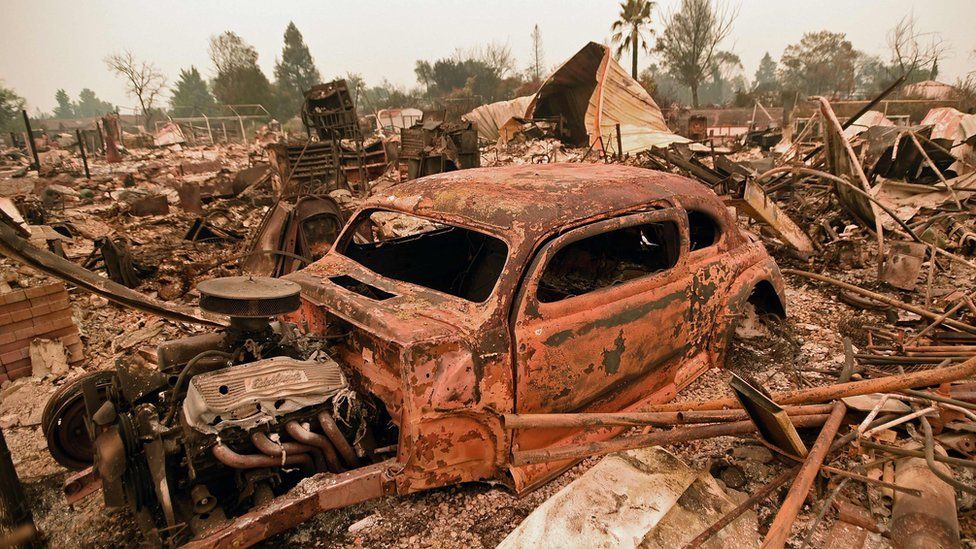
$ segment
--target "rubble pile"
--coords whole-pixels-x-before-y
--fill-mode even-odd
[[[870,106],[842,123],[826,98],[811,98],[815,115],[800,135],[766,129],[761,145],[748,135],[731,146],[717,147],[666,132],[658,109],[599,44],[590,44],[557,71],[575,75],[601,70],[611,93],[632,99],[653,115],[626,113],[611,121],[575,120],[559,109],[565,78],[547,80],[537,95],[477,109],[461,121],[431,112],[395,135],[364,135],[343,80],[311,89],[302,112],[310,137],[295,140],[266,127],[250,144],[187,145],[178,126],[164,126],[155,139],[128,135],[118,163],[110,154],[81,157],[70,134],[36,142],[39,166],[24,148],[0,149],[0,421],[18,474],[32,497],[35,524],[53,543],[105,545],[138,538],[136,520],[122,511],[102,516],[93,493],[132,481],[82,459],[71,474],[62,465],[78,457],[83,411],[107,425],[124,415],[148,430],[148,401],[168,411],[158,431],[168,435],[188,425],[171,423],[181,400],[208,407],[207,391],[233,391],[221,375],[245,365],[260,371],[240,386],[292,387],[334,366],[327,396],[295,392],[299,407],[282,397],[268,406],[292,412],[279,433],[254,430],[245,441],[218,429],[239,420],[208,410],[203,429],[219,433],[211,455],[193,454],[200,439],[185,443],[191,456],[247,471],[247,507],[230,517],[192,510],[209,542],[254,544],[286,527],[253,533],[248,523],[312,519],[271,542],[302,543],[325,536],[328,545],[551,545],[555,539],[606,547],[793,546],[956,546],[976,540],[976,283],[976,116],[937,106],[915,125],[898,125]],[[744,288],[742,312],[723,309],[735,296],[719,296],[697,277],[680,301],[691,304],[662,329],[689,346],[723,344],[682,326],[702,318],[726,320],[735,337],[723,370],[695,361],[655,388],[664,396],[617,408],[614,396],[645,381],[640,372],[620,388],[565,410],[493,409],[500,430],[483,436],[476,421],[464,424],[481,447],[460,436],[456,478],[467,481],[505,476],[512,489],[566,471],[523,499],[503,488],[457,484],[413,471],[403,485],[430,483],[432,491],[379,500],[396,491],[383,476],[403,449],[380,398],[402,391],[398,375],[382,369],[397,351],[374,352],[351,334],[373,318],[388,342],[401,346],[429,326],[479,326],[481,277],[504,266],[505,242],[451,225],[452,220],[378,211],[362,226],[361,204],[395,203],[401,211],[442,201],[470,214],[538,199],[528,185],[505,195],[507,180],[491,179],[508,165],[516,176],[556,174],[575,189],[574,202],[560,202],[558,192],[523,207],[535,211],[608,206],[636,182],[606,191],[596,180],[653,168],[662,188],[684,186],[706,197],[683,205],[691,257],[709,258],[716,274],[746,251],[728,252],[738,240],[693,216],[713,200],[743,235],[741,249],[761,241],[780,267],[768,289]],[[539,309],[590,291],[588,283],[612,287],[680,264],[647,266],[636,255],[618,272],[606,267],[608,245],[590,247],[562,266],[576,286],[539,280]],[[329,277],[338,289],[322,290],[301,306],[297,299],[336,258],[328,253],[348,221],[348,244],[376,278]],[[439,304],[449,297],[465,300],[465,318],[404,308],[357,318],[355,304],[412,299],[433,287]],[[130,365],[177,366],[158,401],[135,380],[108,382]],[[666,247],[669,208],[658,208],[638,230],[643,248]],[[228,296],[206,288],[228,277],[240,284],[278,282],[292,292]],[[452,403],[480,401],[482,385],[435,385],[422,397]],[[599,366],[569,363],[566,378],[532,383],[533,391],[550,383],[564,390],[539,400],[574,399],[570,386]],[[76,431],[66,436],[49,420],[49,402],[78,405]],[[625,337],[598,342],[608,376],[620,369]],[[354,295],[342,315],[309,313],[332,292]],[[294,307],[258,314],[233,300],[295,299]],[[495,452],[504,468],[469,478],[464,464]],[[250,474],[288,465],[312,474],[297,479]],[[189,533],[153,526],[153,542],[188,541]],[[541,353],[589,330],[548,332]],[[382,252],[411,245],[405,264],[382,265]],[[479,179],[493,190],[463,188],[464,170],[481,167]],[[364,382],[339,367],[351,359],[372,374]],[[149,458],[146,467],[166,484],[165,459]],[[522,353],[479,342],[482,357]],[[382,284],[381,270],[408,288],[397,295]],[[338,340],[357,340],[338,360],[329,353]],[[485,453],[488,438],[521,442]],[[465,265],[443,275],[452,262],[460,241]],[[201,356],[214,363],[206,374],[191,371]],[[426,357],[435,376],[444,375],[440,356]],[[332,330],[318,341],[309,336],[316,322]],[[624,326],[628,311],[596,323]],[[211,495],[194,488],[194,503],[207,504]],[[577,227],[553,227],[553,242]],[[65,501],[98,520],[81,521]],[[476,120],[491,121],[491,131],[480,132]],[[250,442],[264,454],[242,452]],[[468,353],[450,346],[445,357]]]

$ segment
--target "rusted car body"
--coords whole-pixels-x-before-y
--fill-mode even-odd
[[[470,170],[441,174],[402,184],[369,199],[344,230],[333,249],[320,260],[287,278],[301,284],[303,305],[293,318],[308,332],[341,340],[329,350],[358,387],[379,397],[399,430],[399,444],[391,481],[400,494],[468,481],[497,481],[521,491],[536,487],[571,464],[567,462],[511,467],[509,452],[611,437],[619,431],[546,429],[505,431],[498,416],[503,413],[609,411],[635,410],[668,400],[708,368],[722,364],[737,316],[748,301],[771,313],[786,314],[779,270],[761,245],[736,228],[734,218],[710,189],[683,177],[643,169],[607,165],[553,164]],[[485,272],[464,275],[482,279],[479,292],[462,297],[410,282],[409,269],[435,269],[447,252],[441,242],[429,250],[418,244],[424,237],[404,237],[413,262],[392,278],[373,271],[369,252],[350,252],[362,230],[356,223],[375,211],[403,213],[445,227],[460,227],[504,243]],[[580,291],[551,289],[578,275],[617,269],[622,275]],[[609,266],[607,249],[627,248],[628,259],[641,263],[643,256],[668,256],[651,269]],[[646,248],[634,253],[633,236]]]
[[[119,361],[114,372],[99,372],[62,387],[45,409],[43,423],[51,448],[80,413],[91,442],[65,489],[71,499],[100,482],[107,507],[129,507],[151,544],[242,548],[287,529],[318,513],[389,494],[405,494],[462,482],[498,482],[520,492],[536,487],[573,463],[573,459],[515,466],[512,453],[607,439],[621,429],[504,429],[501,414],[520,413],[629,411],[668,400],[708,368],[722,364],[736,320],[750,301],[766,313],[785,314],[780,272],[759,242],[746,236],[712,190],[685,177],[614,165],[548,164],[449,172],[397,185],[367,200],[344,226],[331,249],[310,266],[279,279],[246,276],[207,280],[199,286],[201,310],[230,317],[224,330],[165,342],[157,351],[155,368],[135,359]],[[338,225],[326,224],[301,230],[314,232]],[[307,337],[294,335],[295,324]]]

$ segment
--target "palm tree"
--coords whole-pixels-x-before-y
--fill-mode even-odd
[[[651,20],[651,12],[655,3],[648,0],[627,0],[620,4],[621,10],[619,19],[613,23],[612,28],[611,43],[616,46],[615,56],[619,59],[624,50],[630,49],[632,56],[632,78],[637,79],[638,75],[637,71],[638,49],[649,52],[649,47],[644,37],[645,31],[653,34],[653,30],[649,28]]]

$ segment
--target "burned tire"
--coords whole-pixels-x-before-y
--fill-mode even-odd
[[[94,450],[84,422],[85,408],[82,386],[88,379],[94,379],[100,397],[103,397],[112,383],[114,373],[110,371],[89,372],[73,380],[59,388],[48,401],[43,411],[41,425],[50,453],[56,462],[70,470],[81,470],[92,465],[94,458]]]

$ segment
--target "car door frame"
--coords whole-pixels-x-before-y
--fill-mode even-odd
[[[670,205],[666,207],[623,212],[611,218],[598,220],[569,229],[550,238],[537,246],[526,269],[512,303],[509,323],[513,351],[514,409],[517,413],[537,410],[523,410],[524,383],[527,383],[526,366],[521,345],[528,342],[520,333],[523,321],[542,319],[543,313],[557,315],[552,318],[562,318],[573,312],[585,311],[585,302],[600,301],[616,302],[650,292],[677,283],[686,276],[685,269],[688,259],[688,223],[687,216],[682,208]],[[538,301],[537,294],[538,282],[553,255],[565,246],[590,237],[624,228],[664,221],[674,223],[678,228],[678,258],[674,265],[663,271],[642,276],[617,284],[554,302],[544,303]]]

